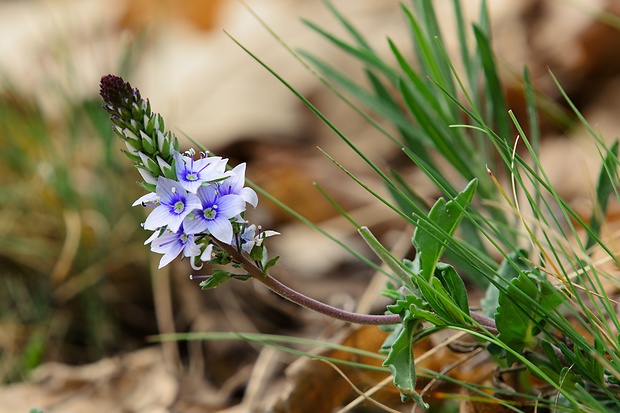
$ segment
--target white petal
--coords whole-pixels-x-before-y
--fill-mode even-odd
[[[132,206],[143,205],[149,203],[155,204],[158,203],[158,198],[156,194],[152,192],[141,197],[132,204]]]
[[[246,202],[253,206],[255,209],[258,203],[258,197],[256,193],[253,189],[248,187],[244,187],[241,191],[240,195],[244,200]]]

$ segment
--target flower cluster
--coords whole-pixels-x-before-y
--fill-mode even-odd
[[[180,255],[190,258],[193,267],[197,268],[201,261],[211,261],[213,250],[213,239],[254,255],[259,254],[264,237],[277,234],[272,231],[262,232],[243,218],[247,203],[256,208],[258,198],[254,190],[245,186],[245,164],[241,164],[232,169],[227,168],[227,160],[204,152],[197,155],[193,149],[181,154],[178,141],[172,133],[165,131],[163,117],[151,112],[150,103],[142,99],[138,90],[118,76],[108,75],[101,79],[101,95],[105,103],[104,108],[110,113],[116,134],[124,141],[126,148],[123,152],[132,161],[145,181],[140,184],[150,192],[137,200],[134,204],[153,208],[143,225],[144,229],[154,231],[145,244],[150,244],[153,252],[163,254],[158,267],[163,267]]]
[[[183,154],[173,153],[174,173],[178,179],[172,179],[161,176],[157,177],[155,192],[147,193],[133,204],[154,207],[143,225],[145,229],[154,231],[153,235],[146,242],[151,244],[151,251],[164,254],[159,264],[160,268],[166,265],[179,255],[192,258],[199,257],[203,261],[209,261],[211,250],[208,235],[228,245],[233,244],[233,222],[246,226],[242,214],[246,208],[246,203],[256,207],[258,200],[256,193],[250,188],[244,186],[245,165],[241,164],[230,171],[226,171],[227,160],[216,156],[209,156],[203,152],[196,160],[193,150]],[[207,240],[199,246],[199,239]]]

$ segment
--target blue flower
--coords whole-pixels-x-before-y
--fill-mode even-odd
[[[263,243],[264,239],[271,236],[280,235],[277,231],[268,230],[264,231],[259,225],[258,228],[255,224],[249,225],[246,224],[245,228],[243,232],[240,237],[241,249],[250,255],[252,250],[256,246],[260,247]]]
[[[230,175],[225,171],[227,160],[217,157],[202,157],[195,161],[192,156],[185,156],[175,152],[174,156],[176,173],[179,182],[183,188],[192,193],[195,194],[200,186],[206,183],[224,179]],[[193,156],[193,151],[189,153]]]
[[[183,257],[194,257],[200,255],[201,251],[200,247],[196,244],[194,235],[185,233],[182,226],[181,226],[177,232],[174,232],[167,230],[162,234],[157,237],[151,237],[145,244],[151,243],[151,251],[162,254],[164,254],[160,261],[158,268],[161,268],[168,264],[180,254],[182,253]],[[159,231],[154,234],[157,235]]]
[[[169,179],[163,177],[159,177],[156,188],[156,194],[159,204],[151,213],[147,218],[144,224],[144,228],[148,230],[155,230],[166,226],[170,231],[174,232],[178,231],[184,219],[195,209],[203,208],[200,199],[195,195],[187,192],[179,182]]]
[[[238,195],[231,194],[221,196],[218,192],[215,186],[202,186],[197,190],[197,195],[201,203],[201,207],[186,217],[183,223],[186,233],[191,234],[198,234],[207,231],[217,239],[228,244],[232,244],[233,230],[230,219],[235,217],[245,210],[245,201]]]
[[[231,176],[222,182],[217,184],[220,195],[224,195],[233,194],[241,196],[244,201],[250,204],[254,207],[256,207],[258,202],[258,197],[255,191],[248,187],[244,187],[245,179],[245,174],[246,164],[242,163],[235,167],[231,172]]]

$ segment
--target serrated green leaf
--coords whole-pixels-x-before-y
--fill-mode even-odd
[[[495,317],[496,325],[499,332],[497,339],[518,353],[522,353],[527,348],[534,348],[538,342],[536,335],[540,333],[538,324],[544,322],[545,315],[550,313],[563,301],[563,297],[547,280],[543,279],[532,273],[521,273],[518,277],[512,280],[505,291],[500,292],[499,303]],[[510,353],[506,353],[507,363],[511,364],[517,359]]]
[[[398,324],[392,327],[394,327],[390,334],[386,338],[383,343],[380,350],[381,353],[385,354],[389,353],[398,337],[400,336],[403,330],[403,324]]]
[[[420,264],[422,278],[429,281],[434,274],[436,266],[442,254],[445,247],[445,239],[452,236],[464,215],[465,210],[473,198],[477,184],[477,180],[473,179],[469,183],[466,188],[453,199],[447,202],[441,197],[431,209],[427,218],[418,220],[418,226],[415,231],[413,239],[413,244],[416,248],[417,252],[415,260]]]
[[[600,385],[604,385],[604,372],[605,370],[603,364],[598,361],[593,355],[580,349],[576,349],[572,352],[575,356],[576,364],[582,373],[595,383]],[[599,355],[604,352],[599,345],[598,351]],[[596,339],[595,341],[595,347],[597,347]],[[591,350],[593,354],[597,351]]]
[[[541,347],[550,365],[554,371],[559,372],[563,368],[559,358],[555,351],[553,346],[550,342],[546,340],[542,340]]]
[[[462,310],[459,308],[442,283],[437,277],[434,277],[428,282],[421,279],[417,279],[417,285],[424,299],[425,299],[435,315],[434,317],[435,321],[424,318],[436,325],[466,325],[467,322]]]
[[[429,407],[422,399],[420,395],[415,391],[415,387],[417,379],[415,369],[415,364],[414,355],[412,349],[412,338],[422,321],[411,318],[408,318],[403,321],[403,327],[394,340],[387,356],[383,364],[384,366],[388,366],[393,376],[393,382],[401,394],[402,400],[412,399],[417,403],[427,408]]]
[[[395,304],[386,306],[391,313],[401,315],[401,318],[411,317],[429,322],[436,326],[442,326],[446,324],[445,320],[444,320],[431,310],[429,303],[422,298],[414,295],[408,295],[402,299],[397,300]]]

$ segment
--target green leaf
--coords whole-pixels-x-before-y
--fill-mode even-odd
[[[403,327],[394,340],[383,365],[389,367],[392,373],[394,384],[400,392],[403,400],[412,399],[418,404],[427,408],[429,407],[415,390],[416,380],[415,364],[414,355],[412,349],[412,337],[423,321],[407,317],[403,322]]]
[[[429,322],[436,326],[442,326],[446,325],[445,320],[438,316],[436,313],[432,312],[428,302],[422,298],[414,295],[408,295],[402,299],[397,300],[395,304],[386,306],[391,313],[400,315],[403,319],[410,315],[411,317],[424,320]]]
[[[403,298],[403,293],[390,282],[386,282],[386,288],[379,293],[383,296],[386,297],[395,302]],[[397,314],[399,313],[395,313],[393,314]]]
[[[554,371],[559,372],[561,371],[563,367],[559,357],[554,349],[553,344],[546,340],[542,340],[541,345],[542,350],[545,354],[547,361]]]
[[[214,288],[218,286],[232,278],[232,274],[226,270],[216,269],[210,277],[200,283],[199,286],[204,290]]]
[[[441,262],[437,264],[437,268],[435,274],[436,278],[440,281],[443,287],[456,305],[465,313],[469,316],[469,307],[467,293],[463,280],[457,273],[455,269],[450,265]]]
[[[536,336],[540,333],[540,328],[546,318],[565,298],[546,280],[534,273],[527,273],[523,272],[509,284],[505,291],[501,291],[498,300],[499,304],[495,318],[497,328],[499,332],[498,339],[517,353],[521,353],[526,349],[531,349],[537,346],[538,340]],[[507,364],[511,364],[517,359],[510,353],[506,351]]]
[[[438,277],[433,277],[430,281],[426,281],[420,278],[416,279],[418,287],[422,295],[434,313],[434,320],[423,314],[419,315],[437,326],[444,325],[453,325],[464,326],[469,325],[463,310],[459,308],[454,299],[446,289]],[[468,309],[464,312],[468,315]]]
[[[444,250],[446,239],[452,236],[464,215],[465,210],[473,198],[477,184],[477,179],[473,179],[465,189],[453,199],[447,202],[443,198],[439,198],[429,213],[427,218],[418,220],[418,225],[414,234],[413,241],[413,245],[416,247],[417,253],[415,260],[419,265],[421,269],[421,276],[428,281],[434,274],[436,266]]]
[[[502,263],[497,271],[497,274],[494,278],[495,283],[491,283],[487,288],[485,296],[481,301],[481,304],[484,314],[493,318],[497,310],[500,291],[498,286],[505,288],[510,281],[518,276],[521,272],[531,270],[531,268],[523,259],[527,259],[527,251],[520,249],[509,254]]]
[[[406,265],[399,261],[378,241],[367,227],[362,227],[358,229],[358,231],[362,237],[373,251],[389,269],[393,271],[394,273],[403,284],[403,285],[410,286],[412,285],[411,278],[412,275]]]
[[[263,269],[263,273],[266,274],[267,270],[272,267],[276,264],[280,257],[281,256],[275,256],[266,262]]]
[[[588,238],[586,244],[586,249],[589,249],[597,243],[598,236],[600,232],[602,222],[604,221],[607,209],[608,200],[618,181],[617,169],[618,149],[619,143],[617,139],[609,149],[599,175],[596,191],[596,203],[593,209],[590,221],[590,231],[588,231]]]

